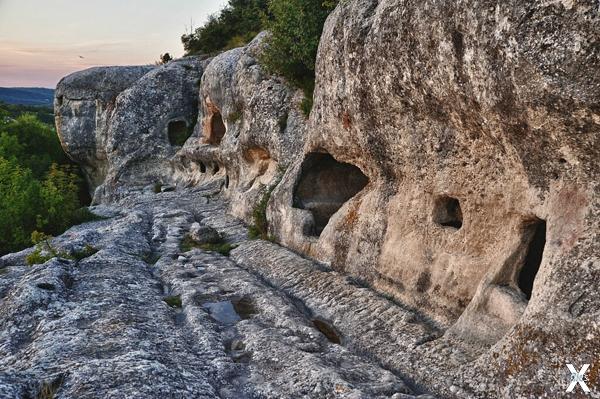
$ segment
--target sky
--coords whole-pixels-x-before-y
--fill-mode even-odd
[[[0,0],[0,87],[55,87],[60,78],[72,72],[95,66],[116,65],[138,65],[151,64],[158,60],[161,54],[168,52],[175,57],[183,56],[183,48],[180,41],[181,34],[190,31],[190,26],[199,27],[209,15],[218,11],[226,4],[228,0]]]

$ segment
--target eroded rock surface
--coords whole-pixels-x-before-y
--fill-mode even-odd
[[[190,397],[397,398],[427,393],[450,397],[563,397],[570,378],[565,364],[591,364],[588,378],[592,397],[598,397],[600,315],[600,165],[600,10],[593,0],[538,2],[403,2],[396,0],[352,0],[341,2],[326,23],[318,55],[315,104],[308,122],[297,108],[302,95],[263,71],[257,61],[263,34],[247,46],[204,60],[188,58],[162,66],[93,69],[65,77],[56,93],[57,126],[66,152],[84,167],[109,220],[74,228],[55,241],[62,247],[76,249],[90,242],[101,251],[79,262],[54,260],[31,269],[22,265],[29,250],[1,258],[0,393],[15,397],[37,394],[43,382],[65,397],[128,396]],[[268,235],[279,244],[250,240],[240,219],[250,223],[267,199]],[[179,244],[187,233],[199,247],[184,253]]]
[[[304,144],[306,120],[298,106],[302,98],[301,91],[291,89],[282,79],[266,74],[256,59],[265,35],[261,34],[247,46],[225,52],[212,59],[206,68],[200,85],[198,122],[194,136],[178,154],[177,177],[184,184],[199,184],[220,178],[224,187],[224,194],[230,201],[232,214],[249,221],[254,208],[268,189],[275,186],[288,166],[300,153]]]
[[[335,269],[426,313],[444,327],[446,338],[489,350],[479,360],[454,371],[473,392],[481,385],[498,397],[562,395],[568,358],[579,364],[598,362],[600,254],[599,224],[600,94],[600,10],[594,1],[517,3],[437,2],[361,1],[342,2],[327,21],[319,49],[315,106],[310,117],[305,155],[288,169],[269,206],[272,231],[284,245],[327,263]],[[341,164],[355,165],[369,182],[347,202],[339,204],[349,185],[338,187],[328,182],[345,178]],[[337,161],[318,176],[310,169],[313,158],[323,153]],[[317,176],[312,192],[301,189],[302,182]],[[439,387],[446,394],[460,397],[459,390]],[[586,306],[576,306],[584,298],[593,298]],[[325,201],[319,186],[329,186]],[[312,207],[303,205],[303,198],[314,202]],[[334,214],[327,206],[337,206]]]
[[[195,126],[198,110],[196,95],[205,62],[195,57],[173,61],[160,67],[115,67],[97,68],[75,73],[61,80],[57,88],[55,106],[57,130],[66,153],[83,166],[96,202],[108,201],[118,196],[121,187],[141,187],[150,183],[169,184],[173,182],[172,158],[190,136]]]
[[[4,397],[35,397],[42,389],[53,388],[57,398],[136,397],[169,398],[184,397],[205,398],[388,398],[395,394],[409,394],[412,390],[401,375],[385,368],[377,361],[349,345],[343,336],[337,341],[325,333],[330,316],[325,313],[314,314],[303,302],[291,297],[253,273],[253,266],[240,260],[256,250],[246,242],[247,231],[237,219],[225,216],[226,204],[210,199],[218,185],[201,190],[132,196],[114,206],[94,209],[108,219],[75,227],[53,241],[53,247],[66,251],[90,244],[100,251],[78,262],[54,258],[42,265],[26,266],[22,258],[4,257],[1,277],[0,338],[0,394]],[[196,249],[185,252],[179,246],[192,225],[198,222],[214,228],[229,242],[238,246],[232,259],[214,252]],[[257,241],[252,244],[276,258],[293,255],[286,249]],[[318,317],[325,317],[322,325],[313,321]]]

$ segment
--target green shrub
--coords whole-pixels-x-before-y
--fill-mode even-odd
[[[337,1],[309,0],[270,0],[269,5],[269,12],[271,17],[265,25],[271,33],[267,40],[267,45],[260,57],[261,62],[269,72],[283,76],[293,85],[303,90],[305,95],[305,100],[301,105],[303,112],[308,115],[312,106],[315,76],[315,64],[318,47],[325,20],[331,11],[335,8]]]
[[[0,157],[12,160],[18,163],[21,167],[26,168],[32,171],[34,177],[39,178],[43,178],[53,163],[62,164],[68,164],[69,161],[62,149],[56,133],[52,127],[39,121],[35,115],[27,113],[19,116],[15,119],[8,122],[0,124]]]
[[[51,241],[53,237],[42,232],[35,231],[31,233],[31,240],[36,246],[34,251],[26,257],[26,261],[29,266],[37,264],[42,264],[55,257],[66,259],[75,259],[73,256],[63,251],[56,250],[51,244]]]
[[[210,16],[207,22],[201,27],[189,34],[184,34],[181,39],[187,54],[214,54],[221,51],[243,46],[253,39],[264,27],[265,14],[268,8],[267,5],[268,0],[229,0],[228,5],[217,14]]]
[[[307,116],[310,112],[314,88],[316,55],[324,23],[328,15],[337,5],[338,0],[230,0],[228,4],[219,14],[211,16],[206,24],[191,33],[182,36],[183,45],[188,54],[215,54],[221,51],[245,45],[262,30],[268,30],[272,33],[267,40],[267,47],[259,59],[269,72],[283,76],[293,85],[303,90],[306,100],[302,102],[301,109]]]
[[[37,228],[51,234],[56,235],[60,234],[72,225],[74,214],[80,210],[81,206],[78,193],[79,189],[80,179],[75,171],[75,167],[70,165],[60,165],[53,164],[50,169],[43,182],[40,193],[42,202],[42,210],[38,217]]]
[[[35,114],[28,113],[19,115],[19,110],[27,109],[0,104],[0,255],[20,250],[31,245],[31,233],[36,230],[55,235],[60,234],[80,218],[82,214],[77,214],[82,205],[90,200],[79,168],[70,163],[63,151],[54,129],[50,126],[39,121]]]
[[[46,262],[54,257],[53,255],[48,253],[48,254],[43,255],[42,253],[42,249],[40,248],[36,248],[33,252],[29,254],[26,258],[27,265],[32,266],[38,264],[42,264]]]
[[[40,182],[35,179],[30,170],[23,168],[14,162],[0,157],[0,254],[17,251],[31,245],[30,234],[37,228],[37,217],[42,211],[42,202],[40,194],[41,188]]]
[[[182,302],[181,298],[178,294],[177,296],[168,296],[163,298],[163,301],[169,306],[173,308],[181,308],[182,306]]]

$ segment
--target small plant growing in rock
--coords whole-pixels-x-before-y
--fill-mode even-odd
[[[281,115],[278,120],[278,124],[281,132],[283,132],[287,129],[288,121],[288,117],[289,117],[288,113],[284,113],[286,114]]]
[[[181,308],[182,306],[182,301],[180,295],[175,295],[177,296],[168,296],[163,298],[163,301],[169,306],[173,308]]]
[[[200,243],[196,241],[188,235],[186,235],[180,244],[181,251],[186,252],[196,248],[206,251],[216,252],[221,254],[225,256],[229,256],[231,251],[238,246],[226,242],[221,236],[218,241],[207,243]]]
[[[80,260],[84,259],[93,255],[99,251],[98,249],[88,244],[86,244],[84,248],[80,250],[75,251],[71,254],[72,258],[79,261]]]
[[[150,253],[147,253],[142,256],[142,260],[146,263],[150,265],[153,265],[157,263],[160,258],[160,255],[152,252],[148,252]]]
[[[31,233],[31,240],[36,246],[35,250],[30,254],[26,257],[26,261],[29,266],[37,264],[42,264],[55,257],[64,257],[68,259],[69,255],[63,252],[59,252],[51,245],[50,241],[52,237],[41,232],[35,231]]]
[[[34,231],[31,236],[32,242],[36,244],[34,251],[26,257],[26,261],[29,266],[38,264],[42,264],[55,257],[59,258],[79,261],[92,255],[98,252],[98,249],[88,244],[85,245],[83,249],[74,251],[70,253],[56,249],[51,243],[52,236],[36,231]]]
[[[168,63],[173,60],[172,56],[167,52],[168,53],[162,54],[160,55],[159,60],[154,64],[159,65],[164,65]]]
[[[241,112],[238,110],[231,112],[228,117],[228,121],[233,124],[234,123],[235,123],[242,118],[242,112]]]
[[[313,105],[313,98],[308,96],[308,93],[303,99],[300,104],[300,108],[304,115],[308,118],[312,109]]]
[[[253,224],[248,227],[248,237],[251,239],[262,239],[264,240],[275,241],[275,237],[271,236],[268,231],[267,206],[273,192],[280,182],[286,170],[279,169],[279,176],[273,185],[268,188],[264,193],[260,201],[256,205],[253,211]]]
[[[161,193],[162,187],[163,186],[162,183],[155,183],[153,187],[153,192],[156,194]]]
[[[54,399],[63,382],[63,378],[58,376],[54,381],[50,382],[43,382],[37,395],[37,399]]]

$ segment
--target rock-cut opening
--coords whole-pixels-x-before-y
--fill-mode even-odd
[[[187,123],[182,120],[177,120],[169,122],[168,127],[168,138],[171,145],[176,146],[183,146],[191,134],[191,129],[188,129]]]
[[[528,301],[531,298],[534,281],[542,261],[546,240],[546,221],[539,219],[526,226],[530,233],[531,238],[529,242],[523,264],[518,274],[517,280],[517,284],[519,288],[525,295]]]
[[[226,127],[223,120],[221,113],[217,111],[211,116],[210,121],[208,142],[212,145],[219,145],[221,142],[226,132]]]
[[[342,206],[346,202],[362,190],[368,184],[368,179],[359,168],[353,165],[336,161],[330,154],[322,153],[312,153],[307,156],[302,165],[300,178],[294,192],[294,201],[293,206],[296,208],[309,210],[313,217],[313,225],[304,227],[304,235],[319,236],[327,225],[330,219]]]
[[[440,196],[434,201],[433,221],[439,225],[456,229],[460,229],[463,224],[463,217],[459,199],[448,196]]]

